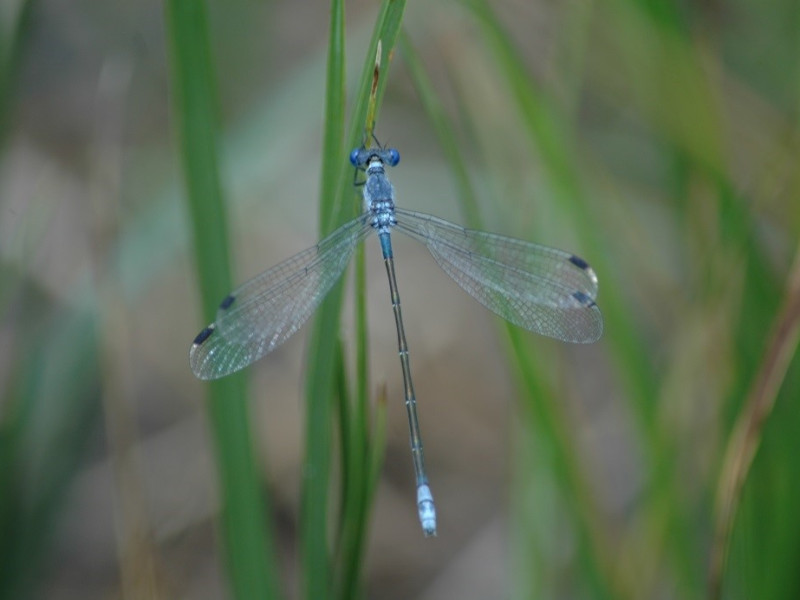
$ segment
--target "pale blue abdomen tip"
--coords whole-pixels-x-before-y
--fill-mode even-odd
[[[426,483],[418,487],[417,498],[419,516],[424,535],[427,537],[436,536],[436,513],[432,495],[429,487]]]

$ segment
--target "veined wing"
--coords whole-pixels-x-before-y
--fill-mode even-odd
[[[275,349],[296,332],[314,311],[346,268],[355,247],[372,229],[361,216],[342,226],[314,246],[289,258],[238,287],[221,302],[215,322],[201,331],[195,339],[190,350],[190,365],[196,376],[202,379],[215,379],[242,369]]]
[[[434,216],[396,208],[397,229],[425,244],[442,269],[461,287],[487,308],[514,324],[534,332],[567,342],[588,343],[596,341],[602,335],[603,321],[601,313],[595,302],[598,284],[596,274],[583,259],[563,251],[495,234],[466,229]]]

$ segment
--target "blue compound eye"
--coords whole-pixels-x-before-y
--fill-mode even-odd
[[[387,163],[391,166],[395,166],[399,163],[400,157],[399,152],[395,149],[392,148],[388,150],[388,159]]]
[[[353,166],[358,166],[359,164],[359,160],[360,150],[361,149],[357,148],[350,153],[350,161]]]

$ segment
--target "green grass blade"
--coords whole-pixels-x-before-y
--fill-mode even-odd
[[[332,402],[328,399],[337,396],[336,385],[336,357],[341,355],[338,333],[338,316],[342,295],[342,284],[338,283],[320,307],[309,342],[311,350],[306,388],[306,449],[300,525],[301,535],[304,594],[308,599],[325,597],[330,588],[328,536],[328,506],[330,471]],[[320,201],[320,231],[323,236],[333,229],[335,207],[341,204],[330,192],[341,188],[340,181],[343,177],[344,91],[345,66],[344,45],[344,3],[340,0],[332,0],[331,5],[327,70],[325,114]],[[343,389],[346,375],[341,371],[339,380]],[[340,407],[345,411],[346,399],[340,398]],[[340,417],[346,423],[346,415]]]
[[[615,598],[612,571],[603,559],[607,552],[606,534],[600,531],[598,511],[588,492],[589,486],[580,467],[568,431],[566,420],[553,393],[543,382],[547,380],[545,357],[536,357],[524,343],[521,332],[512,326],[506,326],[512,359],[519,372],[526,402],[538,424],[537,429],[547,437],[539,442],[548,446],[556,466],[554,470],[560,477],[563,494],[578,526],[578,536],[581,542],[578,547],[582,563],[587,565],[594,588],[594,597]],[[470,226],[483,229],[477,205],[477,195],[474,190],[453,128],[416,52],[406,36],[401,36],[400,45],[413,82],[424,108],[443,149],[455,181],[459,202]]]
[[[599,237],[597,223],[602,221],[602,216],[594,215],[583,191],[582,176],[576,167],[578,152],[572,141],[572,126],[547,93],[539,89],[527,72],[523,61],[488,3],[483,0],[469,0],[469,4],[479,19],[499,67],[518,106],[522,122],[529,137],[539,151],[548,178],[559,205],[570,214],[571,219],[602,284],[599,302],[603,310],[606,324],[606,343],[615,353],[620,375],[627,385],[629,398],[638,422],[640,436],[651,479],[644,511],[653,535],[664,544],[682,592],[696,588],[702,576],[691,530],[679,526],[690,518],[681,497],[675,461],[675,450],[669,437],[661,430],[653,399],[658,397],[660,383],[652,365],[646,341],[629,316],[635,311],[623,300],[618,274],[604,250],[606,246]],[[708,166],[717,164],[714,141],[702,136],[696,150]],[[696,91],[699,107],[705,106],[703,92]],[[685,66],[688,78],[695,74],[690,66]]]
[[[468,226],[475,228],[480,228],[480,213],[477,195],[468,175],[468,170],[461,154],[459,143],[446,114],[442,103],[439,99],[433,86],[425,71],[421,60],[414,49],[408,36],[404,33],[399,38],[399,47],[424,110],[435,132],[455,181],[458,199]]]
[[[382,52],[380,68],[380,76],[374,96],[376,109],[374,118],[377,120],[387,80],[391,58],[400,29],[406,4],[405,0],[384,0],[381,7],[367,52],[356,95],[356,101],[348,134],[348,147],[354,148],[362,144],[364,131],[369,129],[372,124],[367,122],[368,110],[371,96],[370,91],[372,86],[376,52],[379,39],[382,45]],[[350,208],[350,214],[359,209],[357,205]],[[347,182],[346,188],[352,195],[352,187]]]
[[[722,580],[724,560],[729,547],[731,531],[741,498],[742,490],[750,474],[753,462],[763,439],[765,425],[773,412],[779,392],[784,385],[789,365],[796,355],[800,330],[800,250],[796,255],[794,265],[788,277],[785,299],[772,330],[772,335],[758,372],[753,380],[747,402],[743,405],[727,447],[717,491],[716,521],[709,580],[709,596],[714,599],[722,597]]]
[[[368,339],[365,295],[362,291],[366,289],[365,249],[363,243],[357,250],[354,257],[355,321],[356,334],[355,343],[355,394],[339,401],[343,413],[341,418],[342,468],[342,497],[340,529],[341,535],[337,549],[337,574],[335,586],[335,596],[339,598],[352,598],[361,573],[360,547],[366,526],[364,485],[367,481],[365,463],[369,447],[368,428],[369,409],[367,391],[369,380]]]
[[[382,445],[386,441],[380,435],[370,434],[367,427],[371,420],[368,393],[369,384],[368,339],[365,290],[366,282],[365,249],[363,245],[356,251],[354,285],[355,295],[356,353],[356,395],[351,418],[352,439],[350,445],[351,452],[346,458],[350,463],[349,495],[350,502],[343,513],[345,534],[341,551],[341,572],[337,589],[338,597],[345,599],[354,597],[360,588],[360,580],[363,569],[368,523],[375,484],[370,475],[376,456],[383,456],[383,447],[376,448],[376,444]],[[362,74],[361,84],[369,84],[360,97],[367,99],[363,120],[362,141],[369,143],[374,131],[379,105],[379,99],[385,89],[390,53],[399,30],[404,4],[386,4],[387,9],[378,19]],[[357,134],[359,119],[353,119],[353,133]],[[370,70],[369,59],[370,53],[374,56]],[[357,200],[353,206],[360,206]]]
[[[581,185],[581,175],[575,168],[577,152],[570,144],[572,129],[543,91],[538,88],[529,75],[508,34],[500,24],[490,6],[485,0],[464,0],[476,14],[502,73],[518,106],[525,131],[539,150],[552,186],[560,203],[569,211],[579,235],[591,258],[591,263],[603,285],[601,301],[607,328],[616,332],[610,339],[617,345],[616,351],[630,368],[626,370],[630,375],[631,396],[642,404],[637,406],[643,421],[652,432],[654,417],[651,404],[643,399],[654,397],[657,390],[656,380],[647,359],[648,353],[643,350],[644,344],[626,317],[630,312],[615,292],[613,269],[604,258],[603,245],[598,238],[597,229],[586,204]]]
[[[96,385],[98,370],[95,317],[89,311],[47,307],[48,299],[41,290],[26,283],[19,288],[19,300],[24,305],[13,315],[20,332],[26,331],[25,339],[13,340],[15,360],[10,363],[10,376],[0,388],[3,412],[0,422],[0,575],[0,599],[36,597],[42,582],[41,574],[50,544],[58,528],[58,519],[66,504],[70,487],[100,422],[99,401]]]
[[[320,224],[329,224],[332,219],[332,211],[336,204],[327,200],[332,190],[341,189],[341,180],[345,172],[342,167],[346,156],[346,149],[344,145],[345,119],[345,23],[344,0],[332,0],[330,9],[329,44],[328,44],[326,93],[322,155],[322,168],[320,186]]]
[[[11,107],[13,92],[17,81],[20,64],[36,4],[35,0],[21,0],[15,15],[13,8],[7,13],[0,17],[0,24],[4,33],[10,33],[5,40],[0,39],[0,148],[4,142],[12,123],[11,114]],[[14,22],[8,25],[1,20],[14,16]]]
[[[304,596],[310,599],[322,598],[328,594],[332,584],[328,554],[328,524],[331,439],[331,398],[336,394],[335,358],[339,337],[340,314],[344,287],[340,281],[333,289],[317,311],[309,343],[311,349],[306,384],[307,423],[306,428],[307,441],[302,516],[302,532],[304,583]],[[380,38],[384,49],[381,71],[385,74],[388,70],[388,57],[398,33],[405,2],[386,1],[382,5],[376,23],[357,91],[356,103],[347,137],[346,149],[360,145],[374,67],[375,49]],[[358,209],[351,183],[345,176],[341,176],[336,194],[321,196],[321,235],[328,233],[337,225],[354,216]],[[379,104],[385,84],[385,75],[379,82],[377,99]],[[343,160],[340,171],[345,174],[353,172]],[[357,559],[353,557],[341,560],[348,562]],[[328,82],[329,88],[340,84]],[[349,468],[348,473],[355,477],[353,469]],[[338,55],[344,55],[338,50],[332,50]],[[339,118],[336,114],[325,117]],[[334,14],[332,21],[339,19]]]
[[[185,180],[204,315],[208,319],[213,318],[218,301],[231,289],[225,209],[222,196],[217,158],[217,93],[213,73],[205,3],[194,0],[168,0],[167,5],[167,32],[171,52],[173,109]],[[238,375],[210,383],[208,405],[212,430],[215,438],[222,499],[222,526],[224,557],[233,595],[237,598],[274,598],[279,594],[268,524],[264,514],[266,507],[254,458],[248,419],[244,378]]]

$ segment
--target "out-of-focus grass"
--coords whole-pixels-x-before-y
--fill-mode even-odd
[[[29,33],[29,29],[36,2],[32,0],[24,0],[13,6],[10,2],[1,22],[3,39],[0,39],[0,143],[4,142],[9,131],[13,109],[12,105],[19,74],[20,62],[24,55],[25,43]]]
[[[0,430],[0,516],[2,570],[0,574],[0,598],[29,597],[40,583],[41,575],[60,513],[67,499],[68,486],[77,473],[89,438],[87,434],[95,430],[99,420],[99,404],[97,390],[97,347],[91,333],[95,331],[95,321],[90,313],[53,308],[42,290],[31,289],[22,284],[5,299],[3,307],[6,315],[13,316],[16,328],[5,330],[17,351],[6,359],[8,378],[0,389],[3,401],[2,426]],[[18,275],[2,272],[5,283],[14,280]]]
[[[48,290],[29,278],[27,269],[34,260],[35,251],[52,213],[49,208],[34,201],[27,209],[23,227],[6,231],[0,263],[0,337],[3,348],[0,358],[0,566],[0,598],[30,597],[38,586],[70,484],[78,471],[89,439],[87,433],[96,430],[99,419],[96,319],[88,306],[61,306],[53,302]],[[35,2],[28,0],[7,8],[0,22],[0,153],[5,151],[17,108],[15,104],[21,63],[25,56]],[[9,212],[0,200],[0,219]],[[16,253],[16,260],[6,260],[7,252]]]
[[[788,278],[800,231],[797,117],[800,87],[796,4],[790,0],[693,5],[666,2],[516,3],[471,1],[407,7],[407,46],[383,71],[387,93],[376,133],[402,146],[403,164],[394,178],[400,203],[432,202],[449,196],[445,181],[451,178],[465,223],[573,250],[597,268],[606,327],[603,340],[591,348],[568,348],[513,330],[498,336],[519,391],[513,437],[509,560],[484,553],[481,565],[507,561],[510,587],[493,595],[526,598],[796,598],[800,486],[796,448],[800,374],[792,334],[794,297]],[[308,343],[306,452],[303,510],[283,502],[277,519],[265,505],[250,507],[281,526],[276,559],[261,551],[249,567],[279,570],[295,553],[295,537],[302,540],[300,580],[306,596],[401,595],[443,584],[454,571],[476,595],[484,569],[452,570],[489,517],[437,498],[444,526],[439,540],[398,535],[396,506],[385,499],[394,485],[377,475],[384,435],[382,416],[368,416],[370,366],[363,301],[357,307],[355,346],[340,341],[340,290],[323,309]],[[98,411],[95,302],[87,292],[49,295],[38,285],[30,257],[9,251],[8,237],[1,239],[3,328],[2,391],[1,466],[2,596],[24,597],[46,564],[48,542]],[[263,118],[243,116],[222,131],[233,198],[249,209],[308,203],[297,190],[319,159],[322,185],[320,219],[323,233],[358,211],[345,153],[361,142],[365,96],[376,40],[366,41],[365,29],[392,30],[386,13],[353,11],[345,29],[341,3],[334,5],[330,42],[314,48],[309,62],[288,62],[277,83],[251,93]],[[164,287],[186,238],[174,195],[164,192],[156,206],[132,207],[108,264],[119,269],[128,301],[154,321],[163,318],[141,294]],[[172,391],[184,388],[186,338],[166,315],[140,344],[159,357],[136,362]],[[442,490],[450,469],[437,440],[466,437],[422,415],[431,470]],[[211,22],[217,46],[235,52],[253,38],[227,35],[220,21],[256,8],[230,5]],[[377,519],[369,537],[373,495],[380,484],[391,519]],[[431,352],[425,365],[439,378],[454,365]],[[1,107],[15,107],[16,83],[3,79]],[[447,389],[427,394],[455,411],[470,398],[449,399]],[[363,66],[359,82],[343,74],[346,55]],[[329,55],[327,109],[320,105],[325,59]],[[237,83],[232,69],[222,69],[222,95]],[[404,295],[425,293],[401,272]],[[207,295],[213,305],[228,291],[229,280]],[[415,358],[427,350],[423,339],[411,338]],[[131,160],[131,181],[145,171]],[[246,427],[240,404],[234,429]],[[725,460],[753,452],[753,462]],[[472,452],[469,438],[453,454]],[[1,211],[0,227],[15,215]],[[262,269],[283,256],[265,257]]]
[[[723,496],[742,490],[725,486],[717,468],[707,466],[701,483],[684,475],[693,466],[685,435],[664,414],[691,408],[686,402],[708,403],[707,411],[735,412],[769,354],[764,346],[767,331],[797,326],[774,313],[783,287],[788,287],[788,275],[775,277],[760,228],[772,218],[758,213],[758,207],[776,198],[759,198],[757,180],[776,177],[773,164],[748,172],[748,180],[728,165],[729,107],[721,96],[729,82],[719,76],[723,63],[714,63],[697,22],[670,4],[649,7],[623,2],[595,9],[594,20],[567,7],[561,15],[570,36],[553,44],[556,57],[587,72],[559,74],[558,79],[575,87],[559,90],[559,98],[528,75],[526,59],[487,1],[475,0],[463,3],[475,16],[498,81],[517,112],[505,121],[516,121],[541,160],[540,171],[554,207],[566,214],[601,280],[600,304],[606,317],[605,346],[635,421],[639,454],[645,477],[640,496],[621,543],[616,543],[588,482],[552,377],[543,366],[549,361],[512,331],[508,332],[533,422],[524,431],[538,438],[535,444],[550,470],[563,506],[551,516],[569,522],[583,576],[564,586],[554,578],[540,519],[531,519],[530,537],[516,530],[534,569],[522,569],[521,589],[532,596],[651,597],[666,589],[675,597],[789,597],[798,590],[789,575],[797,546],[769,526],[750,537],[768,536],[783,558],[774,570],[761,563],[764,571],[783,575],[762,588],[746,589],[752,579],[737,579],[738,587],[724,588],[710,557],[725,556],[732,541],[724,532],[714,538],[714,499],[737,502]],[[582,113],[568,110],[574,97],[598,103],[623,99],[643,143],[654,145],[669,162],[661,194],[664,217],[677,224],[681,237],[669,251],[685,251],[678,277],[689,277],[690,287],[680,309],[672,313],[678,324],[672,335],[647,327],[648,297],[631,288],[647,286],[646,277],[632,274],[652,266],[638,264],[623,239],[608,236],[613,229],[643,227],[631,208],[613,215],[630,221],[614,224],[588,192],[599,156],[587,177],[587,152],[580,143]],[[410,67],[421,98],[456,177],[468,221],[474,222],[473,194],[452,129],[410,48]],[[797,231],[797,210],[790,201],[798,186],[786,164],[778,167],[786,188],[780,210],[793,227],[773,235],[787,237],[790,254]],[[791,368],[797,339],[790,336],[782,348],[790,377],[779,370],[768,394],[798,397]],[[769,398],[748,425],[757,448],[776,398]],[[484,112],[462,110],[460,129],[474,132]],[[701,371],[687,372],[686,343],[693,362],[710,366],[706,382]],[[716,465],[727,444],[704,449]],[[727,440],[731,425],[717,421],[715,435]],[[785,460],[784,482],[796,481],[794,468]],[[733,560],[724,571],[738,573],[750,568]],[[739,551],[737,560],[759,562],[762,557]],[[651,296],[655,305],[664,308],[664,297]],[[795,519],[782,513],[773,517],[794,523]],[[780,490],[796,497],[796,485]],[[599,82],[589,79],[602,68]],[[709,397],[702,393],[708,388],[718,393]],[[458,72],[457,58],[448,63]],[[632,231],[632,239],[647,233]],[[769,512],[770,498],[761,509]]]
[[[173,109],[178,151],[181,155],[197,267],[205,316],[209,322],[214,318],[219,302],[232,288],[228,257],[229,251],[226,211],[219,174],[217,133],[218,103],[205,3],[191,0],[171,0],[167,5],[167,35],[171,52]],[[262,492],[253,452],[243,375],[237,374],[209,384],[208,408],[215,437],[222,506],[221,518],[224,559],[233,595],[240,598],[255,597],[272,598],[278,595],[277,568],[269,523],[265,519],[266,500]]]

